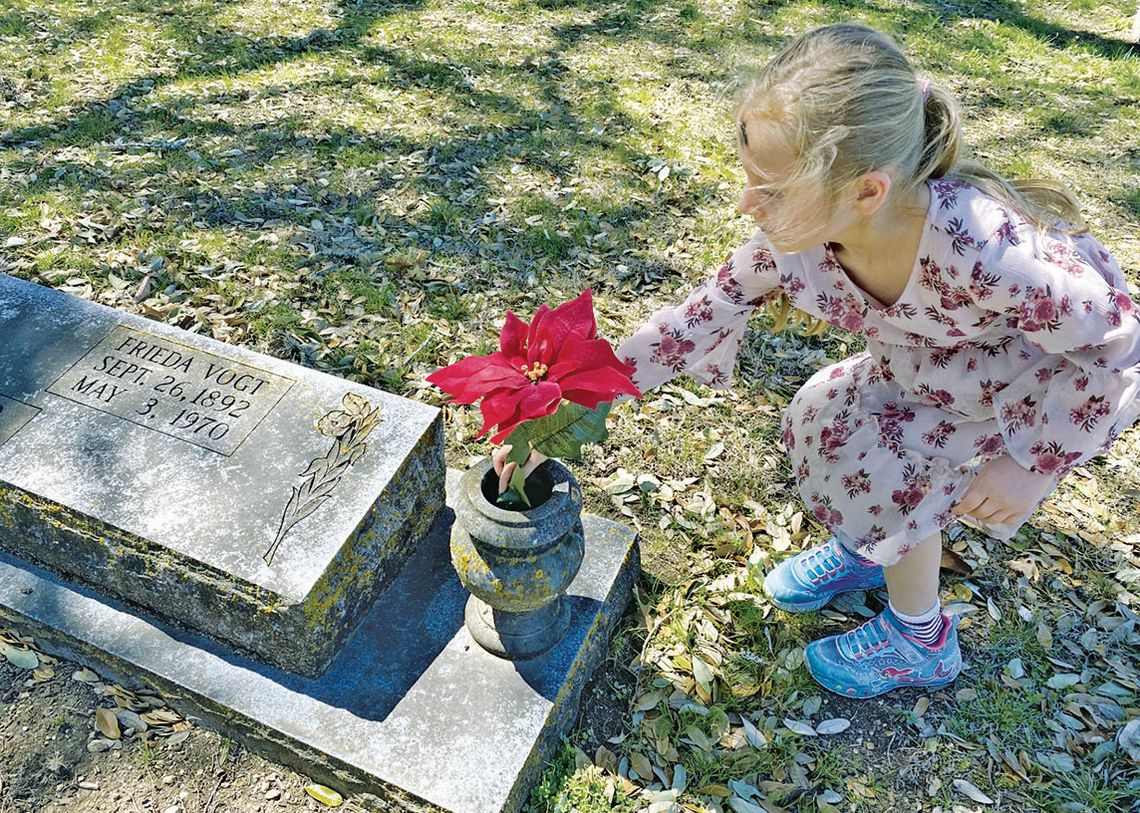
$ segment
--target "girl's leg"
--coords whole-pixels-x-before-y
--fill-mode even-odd
[[[901,626],[905,632],[927,646],[935,645],[943,636],[944,628],[948,622],[942,614],[938,593],[941,552],[941,533],[930,537],[908,552],[898,563],[884,569],[887,585],[891,615]]]
[[[911,550],[895,564],[884,568],[889,599],[893,609],[906,615],[915,616],[922,614],[938,604],[939,570],[941,559],[941,534],[937,533]]]

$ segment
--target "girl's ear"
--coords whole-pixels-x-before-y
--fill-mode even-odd
[[[892,181],[888,173],[880,170],[876,170],[865,174],[856,181],[855,187],[856,191],[855,208],[862,216],[869,217],[875,214],[885,203],[892,187]]]

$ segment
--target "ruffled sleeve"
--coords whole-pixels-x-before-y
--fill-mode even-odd
[[[1079,462],[1107,448],[1119,433],[1140,415],[1140,310],[1128,294],[1126,280],[1112,257],[1093,239],[1085,235],[1067,242],[1050,236],[1026,235],[1027,239],[1002,244],[975,266],[974,281],[986,289],[980,304],[997,313],[1025,342],[1020,353],[1026,366],[993,396],[996,416],[1011,457],[1026,469],[1061,476]]]
[[[779,295],[779,276],[773,252],[762,234],[758,232],[731,256],[714,276],[697,287],[682,304],[657,310],[640,329],[617,349],[618,358],[636,368],[632,378],[643,393],[683,373],[702,383],[721,389],[729,385],[738,350],[743,340],[748,318],[755,308]]]

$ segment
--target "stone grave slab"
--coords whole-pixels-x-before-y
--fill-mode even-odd
[[[392,581],[443,505],[444,474],[441,414],[437,409],[0,274],[0,549],[148,610],[160,617],[245,649],[270,663],[311,676],[321,672],[370,605]]]
[[[83,663],[132,688],[143,684],[162,692],[172,706],[323,783],[381,811],[450,811],[454,813],[512,813],[520,809],[536,779],[575,719],[583,687],[603,657],[637,574],[638,552],[635,533],[621,525],[593,516],[583,516],[586,546],[582,567],[566,594],[572,610],[570,631],[556,648],[541,657],[515,663],[492,656],[475,643],[462,622],[467,594],[450,566],[448,539],[452,512],[445,510],[390,588],[375,603],[323,676],[309,679],[264,666],[209,639],[175,629],[84,587],[67,583],[41,569],[0,554],[0,623],[35,637],[38,647]]]

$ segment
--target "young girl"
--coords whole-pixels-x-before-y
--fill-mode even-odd
[[[962,667],[955,626],[939,607],[940,530],[961,515],[1000,539],[1008,539],[1073,467],[1104,450],[1140,413],[1140,317],[1118,265],[1094,239],[1082,231],[1075,201],[1063,188],[1044,182],[1011,182],[959,158],[961,139],[957,107],[946,91],[917,76],[896,45],[881,33],[856,25],[834,25],[805,33],[773,59],[750,88],[737,120],[738,147],[748,181],[738,208],[754,219],[760,230],[681,305],[660,310],[617,351],[643,392],[683,373],[711,386],[726,386],[752,309],[781,297],[808,314],[866,338],[867,351],[818,371],[795,396],[784,417],[783,436],[803,499],[833,538],[780,563],[763,582],[773,604],[791,613],[821,608],[840,592],[886,586],[890,604],[881,615],[846,633],[812,642],[805,653],[809,670],[824,687],[850,697],[871,697],[901,686],[937,686],[953,681]]]

